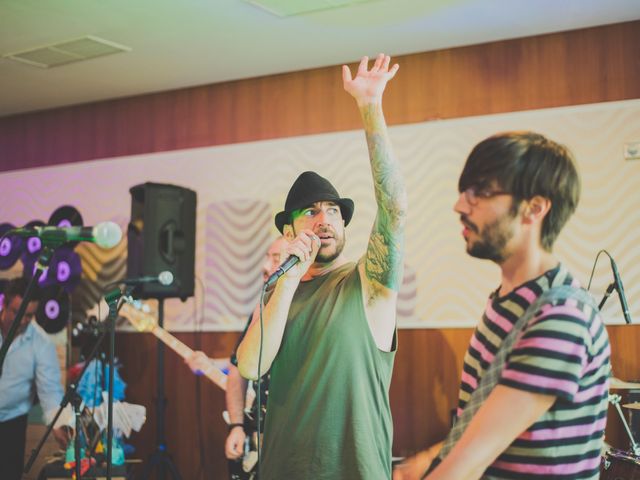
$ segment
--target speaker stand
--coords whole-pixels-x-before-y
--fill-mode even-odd
[[[156,410],[156,450],[150,457],[146,464],[144,469],[141,474],[141,479],[148,479],[155,467],[158,468],[157,480],[164,480],[167,468],[173,480],[181,480],[181,477],[167,450],[164,433],[164,426],[165,410],[167,401],[165,396],[164,385],[164,345],[159,339],[157,342],[157,387]],[[164,309],[164,299],[160,298],[158,301],[158,323],[159,327],[163,328]]]

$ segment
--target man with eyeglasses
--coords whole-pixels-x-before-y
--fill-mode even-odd
[[[8,351],[0,378],[0,471],[2,480],[18,480],[22,477],[28,413],[37,394],[47,422],[52,420],[63,397],[59,364],[54,344],[41,329],[33,324],[38,304],[37,298],[29,302],[14,339]],[[21,304],[28,282],[26,278],[17,278],[9,281],[5,287],[0,315],[0,346],[6,338]],[[65,448],[69,439],[69,431],[66,426],[51,430],[61,448]]]
[[[463,226],[462,234],[468,255],[496,263],[501,269],[501,284],[490,294],[483,316],[474,333],[465,356],[459,393],[456,423],[444,442],[411,458],[394,473],[394,480],[421,478],[431,463],[428,480],[489,478],[512,479],[595,479],[599,477],[600,455],[606,421],[610,349],[607,334],[593,300],[552,253],[552,247],[561,230],[577,206],[580,192],[579,177],[571,154],[567,148],[533,132],[512,132],[493,136],[478,144],[469,155],[458,183],[460,194],[454,208]]]

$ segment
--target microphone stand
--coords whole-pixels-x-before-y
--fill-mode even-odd
[[[165,439],[165,424],[164,422],[167,400],[165,396],[164,381],[164,344],[158,340],[157,343],[157,369],[156,412],[156,451],[151,455],[140,476],[142,480],[149,479],[155,466],[158,466],[158,480],[165,480],[166,476],[167,468],[173,480],[181,480],[181,475],[168,454]],[[158,298],[158,326],[162,328],[164,325],[164,298]]]
[[[78,480],[81,478],[81,471],[79,434],[80,416],[81,414],[80,407],[83,400],[77,392],[78,385],[90,364],[96,356],[108,330],[103,330],[94,345],[90,353],[86,359],[82,370],[78,377],[78,381],[69,385],[57,412],[37,446],[32,451],[32,453],[24,469],[24,474],[30,470],[45,442],[62,412],[69,402],[74,407],[75,424],[74,452],[75,456],[75,475]]]
[[[53,250],[55,247],[43,244],[43,246],[36,264],[36,268],[29,282],[26,290],[23,295],[21,304],[11,326],[9,331],[0,348],[0,377],[2,374],[3,364],[9,348],[15,337],[27,307],[30,302],[38,280],[43,272],[47,269],[52,257]]]
[[[617,394],[610,394],[608,398],[610,403],[614,405],[617,411],[625,429],[630,441],[630,445],[634,455],[639,456],[640,454],[640,445],[636,441],[627,423],[622,411],[620,407],[621,396]]]
[[[108,410],[107,433],[107,469],[106,476],[107,480],[111,480],[112,460],[113,417],[113,394],[114,372],[115,330],[115,321],[117,317],[118,307],[118,302],[122,295],[122,291],[118,288],[105,295],[105,299],[109,307],[109,313],[107,317],[107,329],[109,333],[109,352],[108,359],[109,371],[108,394]]]

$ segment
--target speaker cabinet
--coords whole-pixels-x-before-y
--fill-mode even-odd
[[[154,277],[165,271],[173,273],[173,282],[169,285],[163,285],[156,281],[143,282],[137,287],[135,294],[141,298],[179,298],[183,301],[194,294],[196,209],[197,199],[196,192],[179,186],[146,182],[131,188],[131,220],[128,226],[128,247],[127,274],[128,278]]]

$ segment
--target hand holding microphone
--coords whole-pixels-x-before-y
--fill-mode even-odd
[[[283,275],[297,265],[297,268],[293,276],[299,279],[304,275],[317,256],[321,244],[319,238],[310,230],[304,230],[286,247],[286,252],[289,256],[282,264],[268,279],[265,283],[266,288],[271,286]]]

